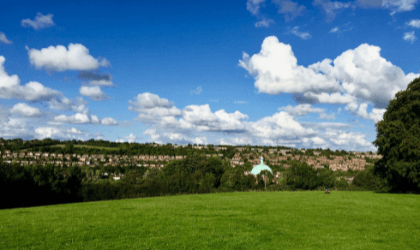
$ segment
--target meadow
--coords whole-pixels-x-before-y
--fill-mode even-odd
[[[235,249],[420,249],[420,196],[409,194],[392,194],[365,192],[332,191],[329,195],[319,191],[306,191],[302,192],[243,192],[172,196],[93,202],[0,210],[0,249]]]

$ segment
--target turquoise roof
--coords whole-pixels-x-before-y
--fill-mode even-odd
[[[256,176],[256,175],[260,174],[261,171],[266,170],[270,172],[272,175],[273,173],[271,169],[271,168],[264,164],[263,163],[263,158],[261,155],[261,161],[259,165],[255,165],[250,173]]]

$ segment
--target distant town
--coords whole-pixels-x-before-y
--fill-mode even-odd
[[[356,170],[363,171],[368,163],[366,159],[379,159],[383,156],[371,152],[343,151],[331,151],[331,154],[326,154],[327,151],[320,149],[297,149],[280,147],[245,146],[203,145],[175,145],[167,144],[161,145],[156,143],[146,144],[138,144],[150,147],[162,147],[175,149],[169,154],[161,154],[151,152],[147,154],[124,154],[124,150],[120,150],[119,154],[115,153],[101,154],[88,154],[49,152],[41,152],[44,151],[51,151],[51,148],[57,147],[55,151],[65,151],[65,142],[48,139],[44,141],[33,140],[29,141],[24,141],[20,139],[10,140],[1,139],[0,145],[2,150],[0,151],[1,159],[5,164],[36,165],[42,165],[51,164],[55,166],[77,166],[104,167],[111,166],[115,167],[119,166],[123,167],[132,166],[151,168],[164,168],[169,161],[183,159],[187,157],[187,152],[191,151],[205,154],[206,158],[217,157],[229,160],[231,167],[243,166],[247,162],[252,165],[257,165],[260,161],[260,156],[263,156],[265,163],[271,166],[281,166],[286,169],[291,166],[287,162],[295,160],[306,163],[316,169],[328,166],[330,170],[334,171],[341,170],[341,171]],[[79,141],[73,141],[71,145],[75,145],[79,146],[79,150],[90,147],[91,149],[95,147]],[[116,147],[96,147],[104,151],[114,149]],[[33,144],[40,146],[37,151],[31,150]],[[12,150],[16,145],[20,145],[19,150]],[[118,180],[121,176],[114,176]],[[95,141],[102,145],[101,141]],[[233,157],[228,156],[233,153]],[[122,143],[113,143],[117,145]]]

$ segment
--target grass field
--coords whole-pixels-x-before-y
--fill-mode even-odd
[[[328,195],[321,192],[252,192],[175,196],[95,202],[16,209],[0,210],[0,249],[233,249],[420,249],[420,195],[380,194],[369,192],[332,192]]]

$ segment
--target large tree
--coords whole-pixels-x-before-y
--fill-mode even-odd
[[[406,90],[398,92],[390,102],[383,116],[383,120],[379,121],[376,125],[377,137],[373,144],[378,147],[378,153],[384,157],[374,164],[374,173],[383,179],[387,181],[391,192],[420,192],[420,77],[415,79],[408,85]]]

